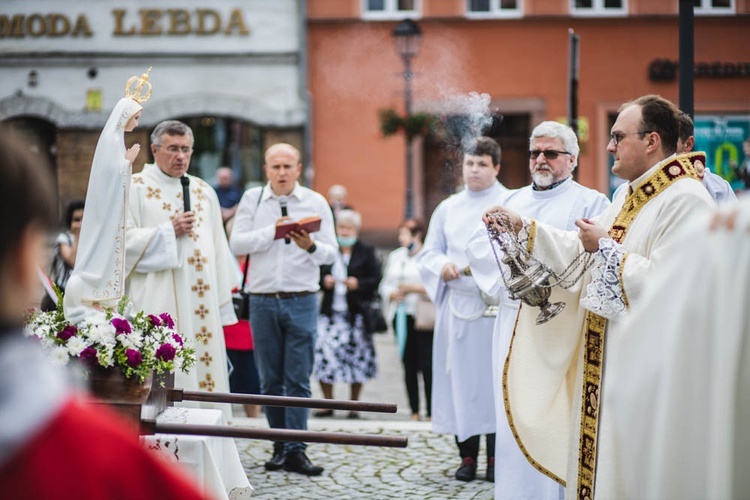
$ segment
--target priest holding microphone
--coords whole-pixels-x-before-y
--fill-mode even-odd
[[[211,186],[199,178],[187,174],[193,150],[193,133],[187,125],[178,121],[170,120],[158,123],[151,136],[151,149],[155,163],[144,165],[143,171],[132,176],[130,191],[126,237],[126,269],[128,292],[136,310],[167,311],[175,321],[175,329],[193,341],[198,359],[195,369],[188,374],[176,371],[175,385],[184,389],[214,392],[229,392],[227,364],[222,326],[237,323],[230,292],[240,282],[241,274],[226,240],[217,195]],[[224,404],[201,403],[202,406],[220,409],[231,419],[231,408]]]
[[[247,281],[250,294],[250,319],[254,337],[256,361],[259,369],[262,394],[301,397],[311,397],[310,380],[313,364],[318,312],[317,293],[319,289],[320,266],[333,264],[338,251],[331,210],[325,197],[297,183],[302,170],[299,151],[288,143],[273,144],[266,152],[264,168],[269,182],[265,186],[253,188],[245,192],[238,206],[229,244],[236,255],[250,254],[251,263]],[[312,476],[322,474],[323,467],[313,465],[305,454],[306,444],[299,442],[275,442],[273,456],[265,465],[266,470],[285,470]],[[307,430],[308,408],[266,407],[266,414],[270,428]],[[286,238],[276,238],[278,224],[310,217],[320,217],[320,230],[311,234],[303,229],[289,232]]]

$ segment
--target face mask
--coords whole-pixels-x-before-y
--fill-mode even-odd
[[[338,242],[341,247],[348,248],[354,246],[357,240],[357,236],[338,236],[337,238]]]

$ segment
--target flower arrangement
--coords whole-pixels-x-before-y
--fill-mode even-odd
[[[401,131],[410,139],[419,136],[424,136],[435,130],[437,120],[435,116],[427,113],[415,113],[408,116],[401,116],[393,109],[389,108],[379,110],[378,114],[380,121],[380,129],[383,136],[386,137],[393,135]]]
[[[139,312],[131,319],[126,319],[124,312],[127,301],[123,300],[116,310],[108,309],[89,316],[82,324],[74,325],[67,321],[62,311],[62,300],[59,301],[57,310],[48,312],[34,311],[27,316],[25,335],[38,337],[55,362],[66,365],[71,358],[77,358],[86,369],[115,367],[120,369],[127,378],[136,377],[141,384],[152,371],[157,374],[174,372],[177,367],[187,373],[195,364],[195,350],[179,333],[175,332],[173,318],[167,313],[156,315]]]

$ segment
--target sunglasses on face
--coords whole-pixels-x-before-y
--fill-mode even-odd
[[[537,159],[540,155],[544,155],[546,159],[551,160],[555,160],[560,155],[565,154],[569,155],[572,154],[566,151],[548,150],[530,150],[529,153],[530,159]]]

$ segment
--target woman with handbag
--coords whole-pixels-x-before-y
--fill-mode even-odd
[[[340,254],[333,266],[321,266],[321,287],[323,294],[315,352],[315,372],[325,398],[333,399],[333,383],[346,383],[351,385],[351,400],[358,400],[364,382],[373,379],[377,372],[375,350],[372,335],[378,330],[374,318],[379,311],[372,306],[381,278],[381,267],[373,247],[360,241],[358,236],[361,225],[361,215],[353,210],[341,210],[336,217],[336,228]],[[315,417],[328,417],[333,415],[333,410],[322,410],[314,413]],[[360,418],[357,412],[349,412],[349,418]]]
[[[398,240],[401,246],[389,254],[380,288],[380,294],[384,302],[389,304],[387,317],[389,324],[394,327],[404,368],[405,383],[411,409],[411,420],[420,420],[420,405],[418,377],[421,372],[424,385],[427,421],[431,419],[432,357],[434,320],[435,314],[434,304],[428,298],[415,262],[416,257],[422,248],[425,229],[423,222],[417,219],[408,219],[399,226]]]

